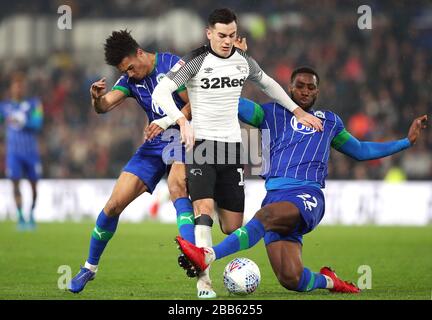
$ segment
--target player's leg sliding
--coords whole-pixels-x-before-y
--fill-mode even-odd
[[[204,270],[214,261],[237,252],[243,250],[253,247],[266,233],[264,226],[258,218],[254,217],[243,227],[239,228],[233,233],[227,237],[220,243],[213,247],[198,247],[186,241],[180,237],[176,239],[181,250],[192,264],[199,270]],[[353,293],[357,293],[361,291],[353,284],[344,281],[338,278],[334,272],[329,267],[323,267],[319,273],[314,273],[307,268],[304,268],[298,284],[296,288],[288,288],[291,290],[302,292],[308,292],[317,289],[328,289],[332,292]]]
[[[263,224],[258,219],[254,217],[244,226],[238,229],[228,236],[220,243],[213,247],[208,246],[200,247],[194,245],[186,241],[180,237],[177,237],[177,241],[181,250],[192,264],[199,270],[204,270],[214,261],[239,251],[253,247],[265,234],[265,229]]]
[[[195,237],[196,245],[202,247],[212,247],[212,231],[213,219],[209,215],[203,214],[195,218]],[[203,269],[198,273],[197,288],[197,294],[198,298],[206,299],[209,298],[214,298],[217,296],[215,292],[212,287],[212,284],[209,273],[210,271],[210,266],[206,266],[208,267]]]
[[[331,292],[350,293],[358,293],[361,291],[355,284],[345,281],[341,280],[336,274],[330,267],[324,267],[320,269],[320,274],[324,275],[327,278],[328,282],[328,286],[325,288],[330,289]],[[330,279],[331,281],[328,280]]]
[[[80,268],[80,272],[72,279],[68,286],[69,290],[74,293],[77,293],[83,290],[88,281],[93,280],[97,271],[99,260],[108,242],[113,236],[117,227],[119,219],[119,214],[112,217],[107,216],[103,210],[102,210],[97,219],[95,228],[94,228],[91,236],[89,254],[88,258],[84,266]]]
[[[300,292],[309,292],[318,289],[327,289],[331,292],[344,293],[359,293],[360,289],[353,284],[342,280],[336,276],[336,275],[329,267],[325,267],[321,268],[320,273],[315,273],[308,269],[309,268],[304,267],[301,275],[299,280],[297,284],[293,286],[292,283],[288,283],[283,280],[279,280],[282,286],[289,290]]]
[[[309,268],[304,267],[303,271],[300,278],[299,282],[296,288],[288,288],[288,289],[300,292],[309,292],[316,289],[328,289],[333,288],[333,281],[329,278],[327,279],[323,274],[319,273],[315,273],[308,269]]]

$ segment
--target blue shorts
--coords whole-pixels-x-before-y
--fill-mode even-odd
[[[31,181],[36,181],[41,178],[42,172],[42,168],[40,159],[39,154],[32,154],[26,155],[15,153],[8,153],[6,157],[6,177],[13,180],[18,180],[23,178],[27,178]]]
[[[131,173],[140,178],[146,184],[149,194],[153,192],[156,186],[167,171],[169,165],[170,165],[175,161],[184,162],[184,148],[182,144],[164,142],[154,139],[156,140],[148,141],[141,145],[123,169],[123,171]]]
[[[272,242],[279,241],[292,241],[302,244],[303,235],[308,233],[316,227],[324,216],[325,206],[325,201],[324,196],[321,190],[315,187],[303,186],[286,189],[274,190],[268,191],[262,203],[262,207],[272,203],[281,202],[289,202],[294,204],[299,210],[303,221],[288,235],[284,235],[271,231],[266,232],[264,239],[266,245]]]

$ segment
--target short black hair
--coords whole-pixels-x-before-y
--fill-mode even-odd
[[[104,45],[105,55],[105,60],[108,65],[114,66],[118,66],[124,58],[130,55],[136,54],[137,50],[139,46],[135,39],[130,35],[131,31],[126,30],[113,31],[111,35],[107,38]]]
[[[235,12],[228,8],[218,8],[220,9],[216,9],[209,15],[208,20],[208,25],[213,28],[216,23],[228,24],[234,21],[235,22],[237,23],[237,17],[235,13]]]
[[[293,83],[295,78],[297,74],[304,73],[315,75],[317,79],[317,85],[319,85],[320,79],[317,73],[313,68],[306,66],[301,66],[303,67],[299,67],[294,70],[291,75],[291,82]]]

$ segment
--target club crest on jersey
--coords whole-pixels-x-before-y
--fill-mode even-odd
[[[322,111],[315,111],[314,114],[316,117],[325,119],[325,113]]]
[[[313,128],[309,128],[298,122],[295,116],[294,115],[291,119],[290,123],[293,130],[295,131],[306,135],[315,133],[317,129]]]
[[[239,65],[235,67],[242,73],[245,74],[247,73],[247,67],[243,66],[239,66]]]
[[[165,76],[165,74],[163,73],[161,73],[157,75],[156,78],[157,83],[159,83]]]

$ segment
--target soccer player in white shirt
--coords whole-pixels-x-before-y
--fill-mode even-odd
[[[319,131],[323,130],[321,120],[306,112],[295,104],[278,83],[263,72],[257,63],[243,51],[233,46],[237,37],[237,17],[229,8],[215,9],[209,16],[207,32],[208,44],[199,48],[182,58],[160,82],[153,92],[153,101],[162,108],[167,115],[180,126],[182,140],[188,150],[192,150],[193,157],[186,160],[188,186],[195,213],[195,237],[197,246],[212,246],[211,228],[213,223],[213,214],[216,202],[222,231],[228,234],[240,227],[243,221],[244,201],[244,191],[241,136],[240,126],[238,120],[238,103],[244,83],[247,79],[253,81],[272,99],[294,113],[298,121],[308,127],[313,127]],[[192,110],[193,130],[187,120],[174,104],[171,93],[182,85],[186,85]],[[197,286],[199,298],[212,298],[217,296],[212,288],[208,269],[199,275]],[[200,155],[205,158],[204,164],[196,160],[202,150],[206,152]],[[200,140],[194,147],[195,139]]]

